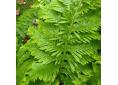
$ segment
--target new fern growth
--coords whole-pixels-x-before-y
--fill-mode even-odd
[[[30,40],[27,43],[20,47],[19,51],[17,53],[17,85],[100,85],[100,55],[98,51],[99,49],[100,51],[100,32],[99,34],[100,28],[100,0],[48,0],[47,4],[43,5],[39,3],[38,12],[38,16],[37,21],[38,25],[36,29],[33,25],[28,28],[28,32],[30,36]]]

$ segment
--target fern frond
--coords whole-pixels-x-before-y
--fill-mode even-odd
[[[40,9],[38,9],[38,14],[37,21],[38,25],[36,30],[35,27],[30,25],[28,29],[28,35],[30,36],[30,40],[18,50],[18,60],[20,65],[24,63],[28,60],[32,60],[30,64],[29,65],[30,69],[25,71],[24,74],[27,74],[27,78],[26,76],[21,78],[21,80],[26,79],[27,83],[26,85],[31,84],[31,82],[34,82],[34,85],[38,81],[39,81],[38,85],[61,85],[59,84],[66,85],[99,85],[100,83],[100,53],[99,55],[98,51],[100,48],[100,32],[99,34],[100,27],[99,29],[100,23],[100,1],[98,0],[92,1],[94,0],[50,0],[48,4],[44,4],[40,6]]]

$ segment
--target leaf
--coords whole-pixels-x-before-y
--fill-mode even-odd
[[[80,39],[80,36],[75,32],[74,31],[75,36],[79,39]]]
[[[69,64],[73,73],[75,70],[75,68],[73,64],[71,63],[73,62],[69,62]]]
[[[59,71],[59,66],[58,65],[50,64],[45,64],[37,63],[33,63],[32,65],[32,69],[30,73],[31,73],[30,76],[31,78],[35,77],[35,79],[38,78],[41,80],[46,81],[46,82],[49,81],[54,81],[56,76],[57,76],[57,74]]]
[[[76,56],[73,52],[71,53],[72,55],[76,60],[76,61],[81,62],[77,55]]]

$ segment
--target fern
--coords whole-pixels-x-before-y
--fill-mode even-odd
[[[100,53],[99,55],[98,51],[100,48],[100,32],[99,34],[100,26],[100,1],[98,0],[51,0],[50,2],[44,5],[41,5],[41,3],[36,3],[40,5],[38,11],[38,16],[37,21],[38,25],[36,30],[34,26],[29,26],[28,31],[28,35],[30,35],[30,39],[27,43],[20,47],[20,48],[17,54],[17,62],[18,60],[17,67],[17,75],[18,73],[17,81],[18,79],[17,85],[70,85],[100,85]],[[29,65],[24,65],[27,63]],[[22,74],[22,77],[18,77],[21,76]]]
[[[18,16],[16,25],[17,29],[17,35],[20,35],[21,37],[25,37],[26,34],[27,36],[27,33],[28,27],[32,26],[32,20],[36,18],[37,17],[36,13],[36,9],[28,9],[27,11],[23,12],[23,13],[19,18]]]

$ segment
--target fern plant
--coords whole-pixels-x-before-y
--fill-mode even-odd
[[[28,29],[30,26],[34,26],[36,28],[38,24],[36,23],[37,15],[38,17],[37,13],[38,7],[35,6],[37,6],[37,2],[40,2],[37,0],[32,1],[34,0],[25,0],[26,2],[26,4],[21,4],[20,6],[18,2],[17,5],[16,3],[17,9],[21,9],[18,11],[20,11],[20,15],[16,17],[16,30],[17,42],[17,44],[18,42],[17,47],[19,47],[23,44],[26,43],[29,38],[30,38],[28,34]],[[46,1],[44,0],[41,0],[40,3],[40,4],[44,5],[49,2]],[[32,5],[33,3],[33,7]],[[18,48],[17,49],[18,51]]]
[[[43,0],[49,2],[44,5],[42,5],[39,0],[38,4],[38,17],[36,21],[37,21],[38,25],[36,28],[34,26],[30,26],[28,29],[28,34],[30,35],[30,39],[26,44],[22,45],[17,53],[17,85],[100,85],[100,52],[99,54],[100,46],[100,0]]]

